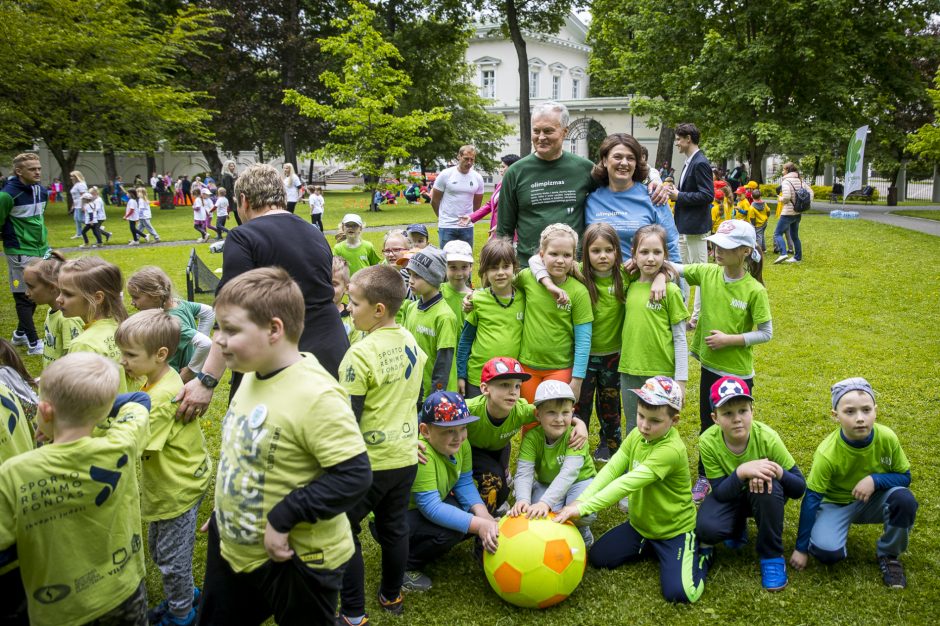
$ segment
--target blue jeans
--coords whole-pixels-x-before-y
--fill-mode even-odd
[[[896,487],[875,492],[867,503],[858,500],[848,504],[822,503],[819,509],[812,529],[809,552],[823,563],[832,563],[847,557],[846,545],[849,528],[853,524],[867,524],[882,523],[884,531],[877,543],[877,555],[896,557],[907,550],[909,537],[918,505],[909,489],[905,487]]]
[[[798,261],[802,260],[802,251],[801,242],[799,238],[799,226],[802,215],[781,215],[776,225],[774,233],[774,242],[782,255],[787,248],[784,240],[783,233],[788,231],[793,242],[794,248],[794,258]]]
[[[447,242],[454,240],[461,240],[467,242],[472,248],[473,244],[474,230],[471,226],[467,228],[439,228],[439,235],[440,247],[443,249]]]

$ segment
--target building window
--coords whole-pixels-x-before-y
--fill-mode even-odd
[[[481,75],[481,97],[489,99],[495,99],[495,70],[482,70]]]
[[[538,98],[538,82],[539,72],[530,70],[529,75],[529,94],[530,98]]]
[[[578,145],[578,140],[575,138],[569,138],[569,152],[572,154],[577,155],[578,153],[577,149]]]
[[[572,78],[572,99],[579,99],[581,96],[580,92],[581,90],[581,80],[577,78]]]
[[[552,75],[552,100],[559,100],[561,97],[561,77],[558,75]]]

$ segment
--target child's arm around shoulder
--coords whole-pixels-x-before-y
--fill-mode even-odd
[[[555,285],[549,275],[541,256],[538,254],[533,254],[529,260],[529,271],[536,282],[542,285],[549,292],[559,305],[564,305],[569,303],[569,296],[566,291]]]

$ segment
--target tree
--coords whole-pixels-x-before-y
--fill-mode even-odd
[[[911,153],[936,161],[940,161],[940,125],[936,118],[940,116],[940,71],[938,71],[933,84],[938,88],[928,90],[935,114],[935,121],[922,125],[913,136],[910,146]]]
[[[198,50],[202,42],[196,34],[211,31],[212,12],[194,8],[182,9],[168,20],[168,28],[161,32],[154,30],[140,9],[128,0],[113,0],[103,3],[92,0],[34,0],[28,3],[0,0],[0,50],[9,70],[0,73],[0,118],[6,143],[42,138],[59,164],[64,185],[69,186],[68,172],[74,169],[80,150],[119,145],[128,149],[150,150],[161,136],[175,129],[186,128],[196,135],[205,135],[204,123],[210,115],[201,105],[205,92],[184,90],[170,76],[181,55]]]
[[[371,195],[381,186],[383,177],[401,178],[400,164],[408,162],[412,151],[429,140],[419,134],[432,123],[448,119],[450,114],[437,107],[426,111],[416,110],[405,116],[395,115],[395,109],[412,83],[407,74],[394,66],[402,61],[398,50],[383,38],[374,25],[376,13],[364,3],[353,0],[351,16],[333,21],[340,34],[320,40],[321,50],[342,60],[341,72],[325,71],[319,77],[332,96],[332,104],[322,104],[295,90],[285,90],[284,103],[297,107],[302,115],[326,122],[330,130],[328,142],[315,153],[321,157],[333,157],[345,161],[360,172],[366,181]]]

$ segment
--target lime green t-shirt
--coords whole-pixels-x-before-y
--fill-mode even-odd
[[[142,453],[141,468],[142,493],[141,497],[142,517],[145,522],[177,518],[196,505],[204,495],[210,479],[212,463],[208,453],[205,439],[197,419],[186,423],[176,419],[177,405],[172,401],[184,386],[178,373],[172,368],[151,387],[144,386],[140,389],[151,396],[150,435]]]
[[[535,479],[542,484],[549,485],[558,475],[567,456],[578,456],[583,457],[583,463],[576,480],[578,482],[594,477],[596,473],[595,466],[589,451],[590,446],[585,445],[578,451],[569,446],[570,437],[573,431],[573,426],[569,426],[564,435],[551,444],[546,441],[544,430],[540,425],[527,432],[523,438],[518,459],[533,462],[535,466]]]
[[[180,338],[176,353],[169,360],[169,366],[178,372],[188,365],[192,358],[195,348],[192,344],[192,340],[197,330],[196,316],[200,313],[201,308],[199,304],[184,300],[177,300],[177,306],[167,310],[167,313],[177,318],[180,323]]]
[[[409,308],[403,324],[416,338],[418,345],[427,357],[424,368],[423,383],[423,395],[427,396],[436,390],[432,389],[432,375],[438,351],[442,349],[454,348],[454,362],[451,367],[449,379],[445,390],[456,391],[457,387],[456,356],[456,349],[459,332],[456,318],[447,303],[442,298],[426,309],[422,309],[419,305]]]
[[[621,352],[621,336],[624,320],[624,303],[617,300],[614,288],[614,279],[613,275],[605,277],[599,277],[594,280],[598,299],[593,308],[594,316],[592,327],[592,343],[590,353],[594,355],[603,355]],[[629,279],[624,276],[624,290],[626,291]]]
[[[458,452],[452,456],[445,456],[433,448],[428,441],[421,436],[421,441],[425,443],[428,463],[418,465],[417,473],[411,489],[411,497],[408,509],[416,509],[417,505],[414,494],[432,491],[437,491],[443,502],[456,484],[461,474],[472,471],[472,454],[469,441],[464,439]]]
[[[502,450],[521,429],[526,424],[536,422],[533,405],[529,404],[525,399],[520,398],[505,419],[497,424],[492,421],[486,409],[487,396],[481,395],[466,401],[470,415],[481,417],[476,421],[468,424],[468,435],[467,439],[473,447],[493,451]]]
[[[0,466],[0,553],[15,543],[27,598],[30,622],[36,624],[76,625],[88,623],[118,606],[136,590],[144,576],[143,538],[141,534],[140,499],[135,459],[139,456],[147,436],[148,416],[146,407],[128,402],[106,430],[96,431],[101,436],[89,436],[65,443],[47,445],[16,456]]]
[[[417,463],[417,403],[420,392],[426,357],[409,331],[398,326],[379,328],[352,345],[346,353],[339,367],[340,382],[350,396],[364,396],[364,408],[359,425],[373,470],[386,470],[407,467]]]
[[[873,441],[862,449],[850,447],[842,438],[841,429],[833,432],[821,442],[814,453],[812,465],[807,481],[807,488],[823,495],[823,501],[839,504],[847,504],[855,501],[851,491],[862,478],[872,474],[889,473],[904,473],[910,470],[910,464],[900,444],[896,434],[888,427],[875,423]]]
[[[407,321],[409,315],[412,315],[417,304],[416,300],[405,299],[395,317],[395,322],[403,327],[408,328],[406,321]]]
[[[686,307],[679,287],[673,283],[667,283],[665,297],[659,302],[650,302],[650,294],[652,283],[634,282],[628,288],[626,298],[626,313],[623,324],[621,338],[622,346],[618,372],[639,376],[647,376],[666,375],[672,377],[675,373],[675,350],[671,326],[689,318],[689,313]]]
[[[56,360],[69,353],[72,341],[84,330],[84,322],[79,317],[66,318],[61,310],[54,310],[50,308],[45,319],[44,328],[43,369]]]
[[[347,392],[319,363],[312,355],[304,353],[302,360],[263,380],[248,372],[231,402],[223,421],[215,496],[216,515],[220,534],[222,555],[235,572],[251,572],[269,560],[262,541],[268,512],[290,493],[318,479],[327,467],[336,465],[365,452],[365,445],[351,408]],[[302,563],[312,569],[335,569],[347,561],[354,551],[349,521],[344,514],[312,523],[300,522],[291,529],[288,542]]]
[[[691,497],[691,485],[687,450],[677,429],[672,427],[665,436],[648,443],[637,429],[632,430],[608,463],[580,496],[582,515],[598,511],[613,505],[627,494],[629,499],[630,523],[643,537],[650,539],[667,539],[694,530],[696,522],[696,510]],[[636,491],[627,491],[619,487],[618,482],[625,478],[627,474],[642,466],[653,472],[658,480]]]
[[[476,289],[473,296],[473,309],[466,316],[465,321],[476,327],[476,334],[468,361],[468,383],[479,387],[482,369],[487,361],[499,355],[518,359],[522,338],[524,321],[525,295],[518,289],[508,301],[494,295],[490,289]]]
[[[705,340],[713,329],[733,335],[752,331],[756,325],[772,320],[768,296],[765,287],[747,273],[742,279],[730,283],[725,281],[723,268],[713,264],[693,264],[684,266],[683,274],[690,285],[700,285],[702,292],[702,303],[699,319],[691,346],[691,351],[701,364],[711,370],[748,378],[754,375],[752,346],[730,346],[714,351],[706,345]]]
[[[574,355],[574,326],[592,322],[594,318],[589,294],[585,286],[571,276],[559,287],[569,295],[569,304],[559,306],[552,295],[536,280],[527,268],[516,275],[516,286],[525,293],[525,315],[519,361],[525,365],[535,369],[564,369],[572,367]]]
[[[450,308],[454,313],[458,323],[458,329],[462,329],[465,318],[462,306],[464,299],[468,293],[457,292],[448,282],[443,282],[440,287],[440,292]]]
[[[714,479],[730,476],[742,464],[753,460],[766,459],[776,462],[785,470],[791,470],[796,463],[777,432],[765,424],[755,420],[752,424],[747,446],[741,454],[735,454],[726,446],[720,427],[715,423],[700,436],[699,442],[700,454],[707,478]]]
[[[353,248],[345,241],[340,242],[335,245],[333,251],[334,255],[344,258],[348,262],[350,276],[352,276],[358,271],[366,267],[379,264],[382,261],[376,252],[371,242],[365,240],[361,240],[359,245]]]
[[[130,390],[135,390],[139,388],[139,381],[128,378],[123,368],[120,364],[121,353],[114,336],[119,324],[112,318],[104,318],[86,325],[83,331],[72,340],[69,352],[91,352],[105,357],[112,360],[117,364],[121,374],[118,393],[124,393]]]
[[[9,459],[33,449],[33,429],[26,416],[16,395],[0,382],[0,464]],[[16,560],[3,564],[4,560],[0,553],[0,575],[17,568]]]

